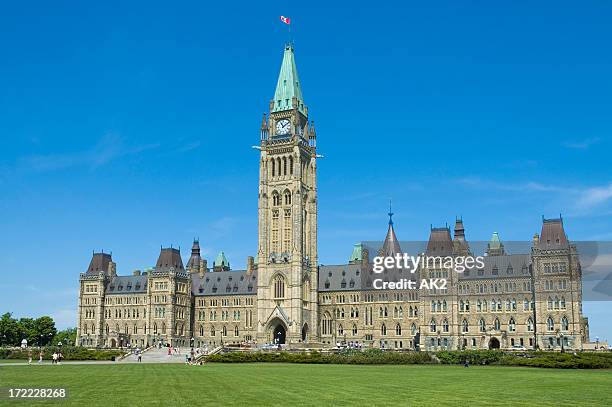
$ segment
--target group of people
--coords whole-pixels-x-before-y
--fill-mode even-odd
[[[59,351],[54,351],[52,355],[52,364],[60,364],[63,357],[62,353]],[[28,349],[28,365],[32,365],[33,356],[32,349]],[[39,354],[38,364],[43,364],[44,352],[41,350],[40,349]]]

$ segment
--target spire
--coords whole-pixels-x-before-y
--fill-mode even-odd
[[[465,238],[465,229],[463,224],[462,217],[456,217],[456,220],[454,230],[454,250],[456,254],[461,254],[465,255],[470,253],[470,249],[468,243]]]
[[[191,255],[186,268],[189,270],[194,269],[194,270],[199,268],[201,258],[200,254],[200,250],[199,239],[194,239],[191,251]]]
[[[301,112],[306,115],[306,108],[305,108],[300,84],[296,66],[293,45],[289,43],[285,45],[283,59],[274,96],[272,112],[282,111],[296,108]]]
[[[397,238],[394,230],[392,218],[393,214],[391,210],[391,202],[390,200],[389,214],[388,212],[389,217],[388,230],[381,251],[381,256],[395,256],[395,254],[401,253],[401,249]]]
[[[462,241],[465,240],[465,231],[463,223],[462,218],[458,217],[456,219],[454,231],[454,239]]]

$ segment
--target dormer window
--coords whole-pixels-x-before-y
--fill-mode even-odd
[[[325,282],[325,287],[327,290],[330,286],[330,282],[328,278]]]

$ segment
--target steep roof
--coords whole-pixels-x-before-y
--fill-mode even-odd
[[[147,275],[138,275],[136,276],[116,276],[111,279],[107,284],[106,289],[106,294],[130,294],[147,293]]]
[[[205,273],[201,276],[197,273],[191,274],[192,282],[192,292],[194,296],[237,295],[255,295],[257,292],[257,271],[250,272],[250,274],[243,270],[239,271],[222,271],[211,273]]]
[[[102,253],[93,253],[91,261],[86,272],[88,274],[97,274],[100,272],[107,272],[109,265],[112,260],[112,256],[111,254],[100,252]]]
[[[437,227],[435,228],[431,227],[430,235],[427,246],[427,254],[431,255],[435,255],[442,256],[452,255],[453,251],[453,245],[451,237],[450,230],[448,227]]]
[[[178,270],[184,270],[183,263],[180,254],[180,250],[173,248],[162,248],[156,264],[156,270],[166,270],[172,267]]]
[[[361,290],[363,289],[362,282],[363,277],[360,264],[350,264],[346,265],[321,265],[318,270],[318,291],[322,292],[337,291],[346,291]]]
[[[288,110],[293,109],[292,102],[294,96],[297,100],[298,106],[298,110],[305,114],[303,98],[296,65],[293,45],[290,43],[285,45],[284,54],[273,101],[274,103],[273,112]]]
[[[542,219],[543,222],[540,236],[538,247],[542,249],[564,249],[569,247],[569,242],[565,233],[562,218],[560,217],[556,219]]]
[[[490,279],[510,277],[525,277],[529,276],[531,263],[531,258],[530,254],[511,254],[513,255],[483,256],[484,268],[480,269],[472,268],[469,272],[459,273],[459,279]]]

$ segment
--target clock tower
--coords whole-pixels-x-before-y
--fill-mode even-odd
[[[286,44],[274,98],[270,102],[269,116],[263,116],[260,137],[261,146],[258,209],[258,270],[257,305],[258,315],[257,338],[259,343],[293,344],[318,340],[317,307],[317,198],[316,175],[316,135],[313,123],[309,122],[308,109],[304,102],[296,66],[293,44]]]

